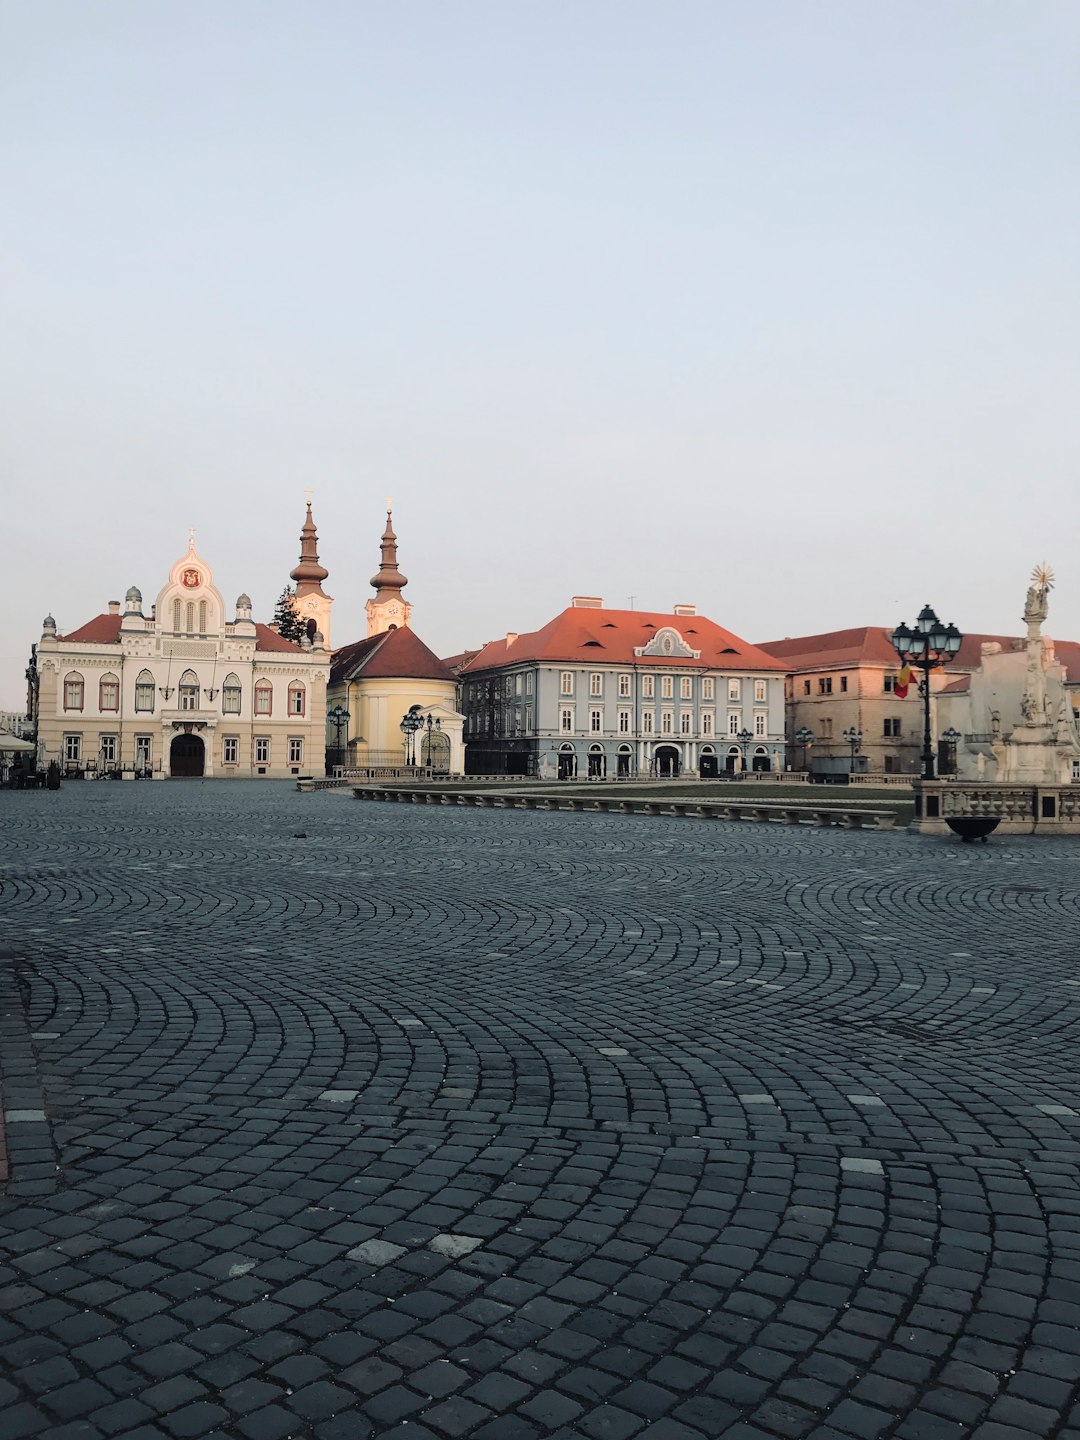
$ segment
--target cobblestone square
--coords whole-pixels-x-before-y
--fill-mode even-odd
[[[979,847],[911,835],[682,819],[375,804],[268,783],[68,784],[59,793],[0,793],[0,1057],[10,1178],[0,1190],[0,1397],[5,1438],[449,1439],[888,1440],[1080,1440],[1080,1083],[1080,845],[1067,839],[1000,838]]]

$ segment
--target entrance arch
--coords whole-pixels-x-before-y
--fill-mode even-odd
[[[730,746],[725,759],[725,769],[727,773],[734,774],[739,772],[742,767],[742,753],[738,746]]]
[[[617,778],[629,778],[631,773],[631,761],[632,751],[630,746],[626,744],[619,745],[617,756]]]
[[[441,730],[433,729],[425,733],[421,745],[421,764],[438,774],[450,774],[451,744],[449,736]]]
[[[598,744],[590,745],[587,759],[588,763],[588,778],[604,778],[606,774],[606,757],[603,747]]]
[[[574,779],[577,771],[577,757],[573,745],[567,743],[561,746],[558,756],[558,780]]]
[[[718,773],[718,760],[713,746],[707,745],[702,747],[699,762],[699,773],[702,778],[715,778]]]
[[[772,770],[771,762],[767,748],[763,746],[757,746],[752,759],[752,771],[757,772],[768,772]]]
[[[203,776],[205,768],[205,747],[201,736],[188,733],[177,734],[170,745],[170,775],[174,778],[190,778]]]
[[[678,749],[674,746],[668,745],[662,745],[657,748],[655,755],[656,774],[664,778],[674,778],[678,776],[680,768],[680,757]]]

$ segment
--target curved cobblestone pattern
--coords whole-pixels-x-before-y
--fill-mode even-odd
[[[0,798],[0,978],[8,977],[3,1052],[12,1177],[0,1206],[0,1391],[13,1436],[223,1436],[233,1440],[584,1436],[683,1440],[868,1437],[1080,1440],[1080,1099],[1074,1062],[1080,1037],[1080,880],[1073,841],[1004,839],[976,848],[899,833],[757,827],[698,820],[361,804],[329,792],[301,797],[276,785],[81,785]]]

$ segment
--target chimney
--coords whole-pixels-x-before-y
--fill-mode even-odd
[[[507,632],[505,640],[506,648],[510,648],[516,641],[519,637],[517,632]]]
[[[697,616],[696,605],[692,604],[675,604],[673,614],[680,616]]]
[[[116,600],[110,600],[108,603],[108,611],[109,615],[120,615],[121,606],[120,601]]]
[[[603,608],[603,601],[601,597],[579,596],[573,596],[571,602],[571,608],[590,608],[599,609]]]

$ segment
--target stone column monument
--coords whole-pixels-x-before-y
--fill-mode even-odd
[[[994,743],[998,780],[1007,783],[1055,784],[1066,783],[1071,779],[1072,746],[1067,731],[1063,734],[1059,716],[1051,714],[1046,682],[1046,662],[1049,646],[1042,636],[1041,627],[1048,614],[1048,594],[1054,583],[1053,570],[1045,563],[1035,568],[1027,593],[1023,616],[1027,629],[1025,688],[1021,700],[1021,718],[1008,736]]]

